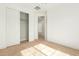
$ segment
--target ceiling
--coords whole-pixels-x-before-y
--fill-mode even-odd
[[[77,4],[73,3],[75,4],[71,3],[67,4],[69,3],[2,3],[2,5],[3,5],[16,8],[20,8],[25,10],[29,10],[36,11],[34,8],[37,6],[39,6],[41,8],[40,11],[48,11],[46,10],[51,9],[55,7],[64,6],[68,6],[66,7],[71,6],[69,7],[74,6],[79,6],[79,4]],[[1,5],[1,4],[0,3],[0,5]]]
[[[11,7],[24,9],[27,10],[36,10],[34,9],[37,5],[38,6],[41,8],[40,11],[48,11],[46,10],[52,8],[50,7],[55,7],[55,6],[60,4],[52,3],[2,3],[3,5]]]
[[[27,10],[36,10],[34,9],[37,5],[38,6],[41,8],[40,11],[46,11],[47,10],[46,5],[46,3],[39,3],[41,4],[37,3],[4,3],[3,5],[11,7],[20,8]]]

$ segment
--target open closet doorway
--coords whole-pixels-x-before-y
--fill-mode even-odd
[[[38,40],[45,40],[45,16],[38,16]]]
[[[20,43],[27,42],[29,41],[29,14],[28,13],[20,12]]]

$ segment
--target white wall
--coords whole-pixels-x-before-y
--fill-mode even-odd
[[[6,37],[6,29],[5,24],[6,26],[6,22],[5,17],[6,19],[5,15],[6,11],[5,13],[5,7],[4,6],[0,6],[0,49],[3,48],[7,47],[6,46],[6,39],[5,41]]]
[[[35,39],[38,39],[38,17],[37,13],[33,14],[35,15],[34,18],[35,19],[34,22],[34,35]]]
[[[20,43],[20,12],[18,10],[10,8],[6,8],[6,20],[5,18],[6,22],[6,42],[7,44],[5,45],[10,46],[15,45]]]
[[[11,33],[8,33],[9,32],[9,30],[12,31],[10,30],[12,27],[9,25],[9,23],[11,24],[12,23],[12,26],[14,27],[12,21],[14,22],[13,20],[11,21],[10,19],[10,22],[8,23],[8,24],[11,28],[7,29],[6,25],[7,26],[6,19],[7,17],[6,16],[10,17],[8,15],[6,15],[6,12],[8,12],[6,11],[6,7],[10,8],[15,10],[18,10],[20,12],[20,11],[25,12],[29,14],[29,41],[33,41],[34,39],[38,39],[38,16],[44,16],[45,15],[45,12],[36,12],[32,9],[34,7],[31,5],[29,6],[28,4],[0,4],[1,7],[0,7],[0,23],[1,25],[0,25],[0,28],[1,30],[0,30],[0,33],[1,33],[0,36],[2,36],[0,37],[0,46],[1,48],[7,47],[7,44],[9,46],[9,44],[7,42],[10,42],[11,43],[12,41],[9,41],[7,40],[9,38],[9,40],[11,39],[11,40],[14,40],[12,39],[11,35],[9,36],[9,34],[11,34]],[[19,32],[17,31],[19,36]],[[15,29],[18,30],[19,28]],[[5,7],[2,7],[2,6],[5,6]],[[14,17],[11,16],[14,19]],[[13,45],[13,44],[10,44],[10,45]],[[8,30],[7,32],[6,29]],[[16,39],[15,41],[17,41]],[[20,25],[20,24],[17,24]],[[30,7],[31,6],[31,7]],[[17,16],[16,16],[17,17]],[[11,23],[10,22],[11,22]],[[3,34],[2,34],[3,33]],[[7,35],[8,34],[8,35]],[[17,35],[17,34],[16,35]],[[7,39],[6,39],[7,38]],[[16,42],[17,43],[17,42]]]
[[[35,33],[34,28],[35,26],[34,25],[35,21],[34,23],[35,18],[34,20],[34,14],[32,13],[30,13],[29,18],[29,41],[33,41],[35,39],[34,35]]]
[[[35,16],[32,10],[30,10],[29,11],[23,8],[20,8],[17,6],[17,8],[14,7],[11,7],[11,5],[4,5],[4,4],[0,4],[0,50],[1,48],[6,48],[7,46],[15,45],[15,44],[19,44],[20,41],[16,40],[16,39],[19,39],[20,40],[20,37],[18,38],[19,35],[20,35],[20,31],[19,30],[21,29],[19,28],[20,26],[18,26],[18,27],[16,26],[16,24],[18,25],[20,25],[20,23],[16,23],[16,22],[18,22],[18,20],[15,20],[15,18],[19,16],[18,13],[16,12],[14,10],[13,15],[15,15],[15,17],[13,17],[11,16],[12,13],[8,11],[9,12],[9,15],[6,14],[7,13],[6,7],[10,8],[15,10],[22,11],[22,12],[25,12],[29,14],[29,41],[33,41],[35,39],[34,33],[36,32],[34,31],[34,20],[35,20]],[[15,30],[15,27],[17,27],[17,29]],[[15,32],[12,32],[13,29]],[[9,19],[6,18],[9,17]],[[16,15],[14,13],[16,13]],[[7,26],[9,27],[7,28]],[[20,19],[19,19],[20,22]],[[7,21],[7,20],[9,20]],[[14,23],[14,25],[13,24]],[[16,34],[15,33],[16,32]],[[13,5],[12,6],[13,6]],[[7,20],[6,20],[7,19]],[[10,19],[11,19],[11,20]],[[15,21],[14,21],[15,20]],[[15,24],[16,23],[16,24]],[[13,35],[13,36],[12,36]],[[14,40],[15,39],[15,40]]]
[[[33,41],[35,38],[34,32],[35,33],[34,29],[35,25],[34,26],[35,22],[34,22],[36,17],[32,8],[33,7],[29,5],[31,4],[2,4],[5,5],[7,7],[17,10],[24,12],[29,14],[29,41]]]
[[[78,47],[79,43],[79,4],[60,4],[55,6],[58,6],[56,7],[53,8],[53,7],[47,11],[47,17],[48,15],[47,20],[47,37],[48,41],[56,42],[57,43],[70,47],[75,49],[79,49],[79,45]]]
[[[15,9],[20,11],[25,12],[29,14],[29,41],[33,41],[34,39],[38,39],[38,27],[37,29],[38,25],[38,16],[44,16],[45,15],[46,17],[45,11],[38,11],[34,10],[34,6],[36,5],[28,4],[2,4],[5,5],[7,7]]]

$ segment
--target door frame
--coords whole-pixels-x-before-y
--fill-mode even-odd
[[[46,15],[42,15],[43,16],[45,17],[45,21],[44,19],[45,23],[45,25],[44,23],[45,27],[44,31],[45,29],[44,34],[44,40],[47,40],[47,16]],[[41,16],[41,14],[39,17],[38,15],[38,21],[40,16]],[[39,37],[38,38],[39,40]]]

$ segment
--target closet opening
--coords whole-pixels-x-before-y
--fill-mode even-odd
[[[27,42],[29,41],[29,14],[28,13],[20,12],[20,43]]]

